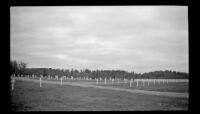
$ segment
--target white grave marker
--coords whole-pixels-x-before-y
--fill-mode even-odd
[[[131,78],[130,83],[130,89],[132,86],[133,80]]]
[[[62,85],[62,79],[63,81],[62,77],[60,78],[61,82],[61,87]]]
[[[114,83],[114,79],[112,79],[112,85]]]
[[[66,76],[63,76],[64,80],[66,80]]]
[[[98,79],[96,79],[96,83],[98,86]]]
[[[40,87],[42,87],[42,78],[40,76]]]
[[[57,76],[56,74],[55,79],[58,80],[58,75]]]
[[[142,79],[143,83],[143,86],[145,86],[145,81],[146,80]]]
[[[11,79],[12,87],[11,89],[14,90],[14,85],[15,79],[13,78]]]

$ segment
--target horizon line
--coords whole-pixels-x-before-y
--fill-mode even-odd
[[[101,71],[107,71],[105,70],[110,71],[119,71],[117,70],[122,71],[124,71],[129,73],[133,72],[138,74],[142,74],[147,73],[159,71],[169,71],[174,72],[185,73],[189,74],[189,72],[186,72],[174,70],[164,69],[166,70],[158,70],[146,71],[142,73],[143,72],[135,72],[134,70],[130,71],[121,69],[96,69],[94,70],[87,68],[80,69],[76,68],[57,68],[43,67],[26,67],[31,69],[32,68],[41,68],[52,69],[67,70],[71,70],[71,69],[80,71],[83,70],[87,70],[85,69],[92,71],[98,71],[96,70]]]

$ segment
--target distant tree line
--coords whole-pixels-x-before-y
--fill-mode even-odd
[[[25,71],[27,70],[26,66],[27,68],[27,64],[22,62],[19,63],[15,61],[11,61],[10,64],[10,73],[12,74],[16,74],[20,75],[25,74],[29,74]]]
[[[15,62],[17,61],[11,61],[10,64],[10,70],[11,74],[20,75],[34,75],[38,76],[43,75],[44,77],[49,75],[55,77],[56,75],[59,77],[63,76],[72,77],[70,76],[77,77],[82,77],[97,78],[119,78],[123,79],[126,78],[128,79],[133,78],[138,78],[161,79],[187,79],[189,75],[188,73],[172,71],[167,70],[163,71],[157,71],[145,73],[141,74],[142,73],[129,72],[121,70],[94,70],[84,69],[80,70],[74,69],[61,69],[43,68],[26,68],[27,66],[27,64],[22,62],[20,63]]]

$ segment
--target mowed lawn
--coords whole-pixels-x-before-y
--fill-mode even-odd
[[[39,83],[35,82],[23,81],[18,80],[15,84],[15,89],[11,93],[11,101],[12,111],[122,111],[155,110],[188,110],[188,98],[179,98],[159,96],[139,94],[135,94],[126,92],[106,90],[93,88],[86,88],[70,86],[65,85],[61,87],[60,85],[54,84],[43,84],[43,87],[39,88]]]
[[[161,84],[155,83],[157,84],[152,83],[152,82],[148,85],[147,81],[143,87],[143,85],[141,82],[138,87],[136,82],[132,83],[132,87],[130,87],[130,83],[117,83],[117,82],[113,84],[111,82],[106,84],[104,82],[100,82],[102,83],[96,84],[94,85],[102,86],[106,86],[118,88],[134,89],[144,90],[153,91],[168,92],[172,92],[185,93],[189,93],[189,84],[185,82],[173,83],[159,83]]]
[[[119,84],[118,81],[115,81],[113,85],[110,79],[108,82],[108,79],[106,85],[104,80],[103,82],[103,80],[98,82],[98,84],[96,84],[96,80],[73,80],[69,79],[67,80],[63,80],[63,82],[81,82],[79,83],[86,82],[93,83],[94,85],[101,86],[105,86],[117,88],[133,89],[146,90],[151,91],[168,92],[172,92],[185,93],[189,93],[189,83],[185,82],[177,82],[179,83],[174,82],[166,83],[167,82],[163,83],[161,81],[160,85],[157,81],[155,85],[153,82],[150,82],[149,84],[148,86],[148,81],[147,83],[146,81],[144,87],[142,82],[139,83],[139,85],[138,87],[136,82],[132,83],[132,87],[130,87],[130,82],[126,83],[125,84],[123,80],[121,80]],[[60,82],[60,80],[51,79],[51,81],[55,81]],[[42,79],[45,80],[49,80],[47,79]]]

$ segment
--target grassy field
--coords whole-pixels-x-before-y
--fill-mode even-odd
[[[117,91],[106,90],[91,88],[85,88],[70,86],[65,85],[61,87],[60,85],[48,84],[43,84],[43,87],[39,88],[39,83],[33,82],[29,82],[17,80],[15,84],[15,90],[11,91],[11,99],[12,111],[125,111],[132,110],[130,111],[141,110],[188,110],[188,98],[176,98],[160,96],[137,94],[130,93]]]
[[[159,85],[157,81],[155,85],[153,82],[151,82],[148,87],[148,83],[146,82],[144,87],[141,81],[139,84],[139,86],[137,86],[136,82],[132,83],[132,87],[130,87],[130,83],[123,83],[125,82],[121,80],[121,83],[118,83],[118,81],[115,81],[113,85],[111,81],[107,81],[106,85],[103,80],[101,81],[100,81],[97,85],[95,80],[63,80],[63,82],[89,82],[89,83],[93,82],[93,84],[100,86],[106,86],[118,88],[132,89],[147,90],[152,91],[169,92],[176,92],[185,93],[189,93],[189,87],[188,83],[184,82],[174,83],[170,82],[172,83],[162,83],[162,81]],[[52,80],[60,82],[60,80],[50,79]],[[44,80],[49,80],[47,79],[46,79]]]
[[[187,93],[189,92],[189,88],[187,87],[189,87],[188,83],[181,82],[179,83],[170,83],[166,84],[168,83],[160,84],[156,83],[155,86],[152,82],[148,87],[147,82],[144,87],[142,84],[142,82],[138,87],[136,83],[137,82],[133,83],[132,82],[132,87],[130,87],[130,83],[113,83],[115,84],[109,83],[106,84],[102,83],[97,84],[100,86],[106,86],[118,88],[134,89],[144,90],[153,91],[168,92],[174,92]],[[97,85],[96,83],[95,85]]]

